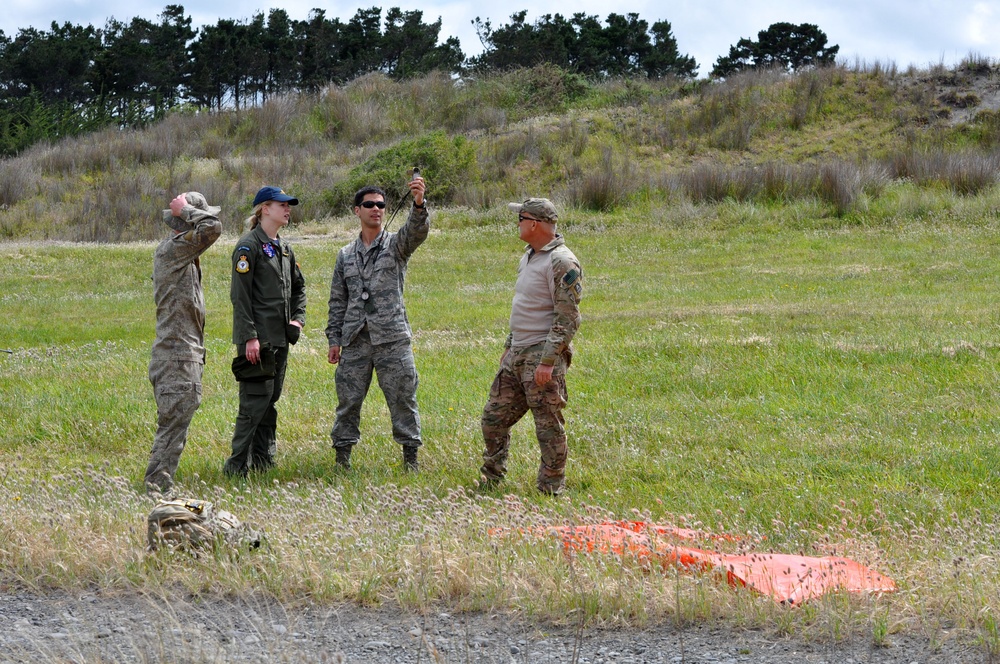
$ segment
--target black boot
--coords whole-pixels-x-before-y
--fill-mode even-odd
[[[345,470],[350,470],[351,467],[350,462],[350,458],[352,450],[352,446],[346,446],[336,447],[336,464]]]
[[[418,454],[418,447],[412,446],[403,446],[403,466],[405,471],[411,472],[415,472],[419,471]]]

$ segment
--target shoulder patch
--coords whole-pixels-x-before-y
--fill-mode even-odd
[[[248,259],[246,255],[241,255],[235,264],[235,269],[237,273],[244,274],[249,271],[249,263]]]
[[[562,280],[565,285],[568,286],[572,285],[579,278],[579,274],[578,269],[572,268],[563,276]]]
[[[237,251],[242,252],[246,251],[246,252],[250,251],[250,247],[248,246],[242,245],[238,247],[237,246]]]

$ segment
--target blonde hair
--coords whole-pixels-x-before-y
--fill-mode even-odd
[[[249,224],[249,229],[253,230],[259,225],[262,214],[263,208],[266,202],[256,205],[253,209],[251,215],[245,222],[245,224]]]

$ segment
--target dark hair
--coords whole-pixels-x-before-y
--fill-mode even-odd
[[[385,191],[379,187],[374,185],[368,185],[357,191],[354,197],[354,207],[359,207],[367,194],[374,194],[381,195],[384,201],[386,197]]]

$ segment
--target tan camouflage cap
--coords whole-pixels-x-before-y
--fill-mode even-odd
[[[542,220],[556,222],[558,218],[556,208],[550,200],[546,198],[529,198],[521,203],[509,203],[508,208],[512,211],[518,214],[524,212]]]
[[[187,203],[198,209],[205,211],[212,215],[217,217],[221,211],[221,207],[212,206],[208,205],[207,200],[200,192],[185,192],[185,198]],[[190,229],[194,226],[189,222],[174,216],[170,208],[163,211],[163,219],[172,229],[182,232]]]

